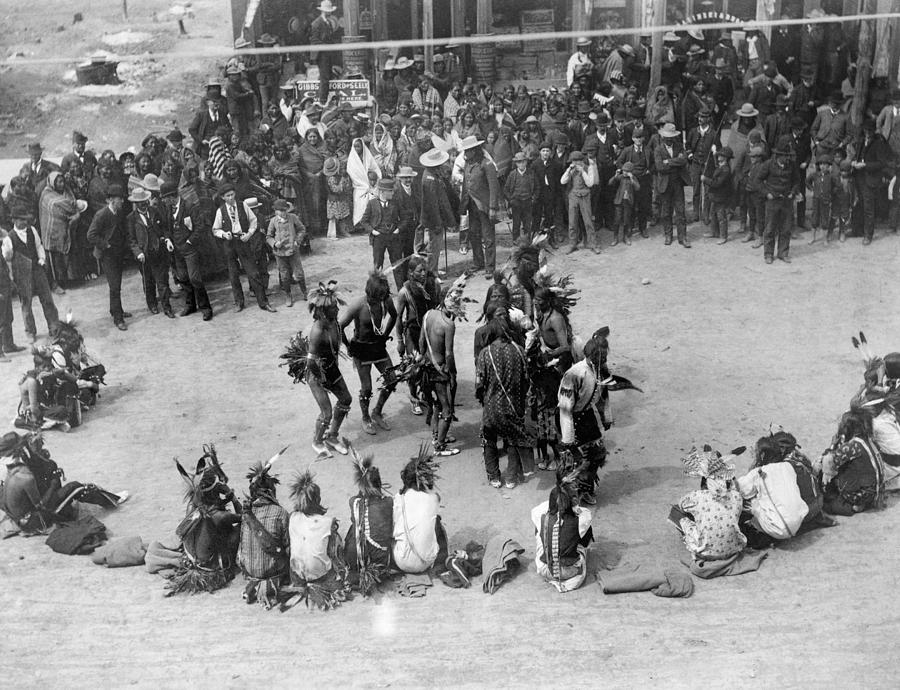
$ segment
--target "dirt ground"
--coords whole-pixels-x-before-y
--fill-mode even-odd
[[[560,596],[534,574],[530,508],[546,498],[552,477],[543,473],[513,491],[491,489],[486,482],[478,442],[479,409],[473,397],[472,321],[458,330],[461,455],[443,461],[438,487],[452,547],[507,534],[525,546],[524,572],[493,595],[436,586],[418,601],[389,594],[351,602],[330,613],[297,609],[281,614],[242,604],[239,581],[213,595],[166,599],[162,579],[137,568],[108,571],[85,558],[56,555],[38,538],[0,541],[0,671],[12,687],[85,686],[228,687],[262,686],[527,687],[596,682],[612,687],[896,687],[895,645],[900,608],[894,601],[900,567],[894,532],[900,525],[896,496],[884,511],[840,519],[837,527],[804,535],[772,551],[758,573],[695,583],[694,597],[676,601],[643,594],[604,596],[592,576],[579,591]],[[794,433],[811,457],[823,450],[861,377],[861,365],[849,336],[862,327],[879,353],[898,348],[900,327],[892,311],[900,295],[895,275],[900,241],[879,231],[871,248],[856,239],[828,247],[796,241],[792,264],[767,265],[744,243],[716,246],[693,227],[694,248],[664,247],[658,232],[632,246],[551,259],[555,270],[574,273],[583,293],[572,322],[583,337],[604,323],[611,327],[611,367],[645,390],[612,394],[615,425],[607,436],[609,461],[602,473],[590,560],[597,568],[629,563],[674,564],[686,553],[666,518],[669,505],[694,486],[682,476],[679,458],[694,444],[710,443],[723,450],[752,442],[778,424]],[[61,313],[72,308],[92,352],[107,365],[109,385],[84,426],[68,434],[48,432],[47,446],[71,478],[132,491],[133,498],[118,511],[98,514],[113,535],[170,541],[183,510],[181,481],[171,458],[192,461],[204,442],[213,442],[239,494],[248,465],[291,443],[277,470],[284,480],[312,463],[330,512],[347,525],[347,500],[353,492],[351,466],[343,457],[315,464],[309,445],[316,408],[306,387],[293,385],[277,359],[292,333],[311,324],[303,302],[288,310],[278,295],[272,299],[279,313],[233,312],[227,286],[215,285],[213,322],[151,316],[143,305],[138,275],[125,277],[124,306],[135,314],[125,334],[112,327],[102,282],[57,297]],[[78,125],[119,149],[157,121],[133,113],[99,127],[117,107],[103,102],[99,113],[85,112],[60,89],[63,106],[56,106],[26,130],[63,151],[68,130]],[[371,438],[361,432],[356,409],[345,424],[346,433],[359,448],[374,452],[383,477],[397,487],[400,468],[429,434],[398,395],[386,407],[395,430]],[[364,238],[317,242],[305,268],[310,281],[334,277],[358,294],[370,259]],[[19,354],[0,379],[0,416],[11,421],[17,404],[16,382],[30,360]],[[182,79],[169,75],[126,99],[129,104],[156,96],[183,100],[170,89]],[[11,44],[21,35],[24,9],[18,5],[2,20]],[[2,87],[27,97],[18,69],[1,74]],[[225,3],[196,1],[197,27],[212,25],[205,12]],[[106,29],[158,32],[151,21]],[[61,34],[67,39],[98,21],[86,12],[85,21]],[[480,301],[487,283],[477,276],[467,293]],[[15,335],[23,343],[22,320],[16,310]],[[50,1],[47,16],[70,5]],[[345,362],[343,370],[356,391],[355,375]],[[13,149],[27,138],[3,136]]]

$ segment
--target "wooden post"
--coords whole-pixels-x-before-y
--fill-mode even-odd
[[[421,23],[419,13],[419,4],[420,0],[411,0],[410,6],[411,26],[411,38],[418,38],[421,34]],[[413,53],[417,52],[417,48],[413,48]]]
[[[128,9],[127,0],[122,0],[122,6],[124,18],[127,20],[128,18]]]
[[[422,23],[423,38],[429,41],[424,45],[425,70],[433,72],[433,55],[434,51],[433,40],[434,36],[433,13],[433,0],[423,0],[423,25]]]
[[[573,32],[579,32],[588,30],[590,22],[588,14],[586,10],[586,5],[585,0],[572,0],[571,11],[571,23]],[[570,53],[574,53],[577,49],[575,43],[577,39],[573,38],[570,42]]]
[[[344,0],[343,6],[345,26],[345,34],[351,36],[355,36],[359,35],[359,0]]]
[[[663,54],[664,50],[663,43],[663,33],[655,30],[652,35],[650,86],[651,90],[660,84]],[[665,18],[666,0],[653,0],[653,11],[652,24],[653,28],[665,25]]]
[[[476,15],[476,33],[481,34],[491,34],[493,21],[492,0],[477,0]]]
[[[465,35],[465,9],[463,0],[450,0],[451,20],[451,37],[460,37]]]
[[[867,99],[876,39],[875,20],[862,20],[860,27],[858,46],[857,73],[855,84],[855,93],[851,104],[850,115],[851,123],[856,127],[861,126],[864,116]],[[877,10],[877,0],[864,0],[861,14],[875,14]]]
[[[898,68],[900,68],[900,19],[893,19],[889,21],[892,27],[889,69],[889,83],[891,88],[896,88],[900,79],[900,74],[898,74]],[[892,13],[900,13],[900,0],[892,0],[890,11]]]

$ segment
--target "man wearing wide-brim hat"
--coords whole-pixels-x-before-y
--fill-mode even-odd
[[[236,66],[231,66],[226,69],[227,82],[225,88],[225,95],[228,112],[232,128],[242,136],[250,134],[250,125],[253,118],[259,116],[259,107],[256,99],[256,95],[248,81],[243,78],[243,74],[240,68]]]
[[[107,203],[94,217],[88,230],[87,241],[93,248],[93,256],[99,260],[107,280],[109,291],[109,304],[110,314],[116,327],[123,331],[127,330],[125,317],[131,317],[130,313],[124,311],[121,300],[121,288],[124,256],[128,246],[124,212],[125,191],[120,184],[111,184],[106,191]]]
[[[158,314],[161,306],[165,315],[171,319],[175,316],[170,303],[168,243],[168,228],[158,209],[150,205],[151,192],[141,186],[133,190],[127,201],[132,202],[133,210],[126,218],[126,230],[130,249],[140,265],[143,289],[147,306],[151,314]]]
[[[256,56],[256,84],[258,88],[261,112],[267,112],[269,103],[277,103],[279,98],[278,90],[282,77],[281,56],[273,54]],[[272,48],[277,44],[277,39],[269,33],[265,33],[255,40],[258,48]]]
[[[32,343],[36,341],[36,327],[32,306],[34,295],[39,298],[50,335],[56,332],[59,321],[45,268],[46,255],[40,239],[40,234],[33,225],[34,221],[33,211],[26,205],[16,200],[10,209],[13,227],[2,242],[2,253],[5,267],[11,274],[19,295],[25,331]],[[8,307],[4,307],[6,313],[0,314],[0,335],[3,339],[0,343],[4,350],[13,351],[16,348],[6,348],[6,344],[12,344],[12,335],[11,330],[12,314]],[[6,289],[6,299],[11,299],[10,291]]]
[[[593,70],[593,64],[588,54],[591,43],[590,39],[584,37],[576,39],[576,50],[570,57],[567,63],[566,76],[567,86],[571,87],[572,83],[575,81],[577,68],[586,68],[589,70]]]
[[[691,247],[686,228],[684,186],[690,184],[687,166],[687,160],[683,147],[681,134],[673,124],[668,123],[659,129],[660,142],[654,153],[657,176],[655,182],[666,246],[672,244],[673,236],[673,217],[677,230],[678,243],[687,249]]]
[[[442,169],[449,159],[449,155],[444,151],[434,148],[420,155],[419,162],[423,169],[421,188],[422,197],[419,223],[422,230],[422,241],[416,236],[417,252],[427,236],[427,264],[429,269],[437,274],[440,255],[445,243],[445,233],[451,228],[457,227],[457,217],[450,202],[449,191],[449,183]]]
[[[460,208],[462,213],[467,212],[469,221],[469,238],[472,252],[473,270],[485,270],[485,277],[492,280],[496,262],[495,225],[498,216],[501,193],[497,172],[495,165],[484,157],[483,142],[474,135],[463,138],[460,146],[464,156],[464,161]]]
[[[340,41],[340,29],[337,21],[334,17],[334,13],[337,8],[330,0],[322,0],[316,8],[320,15],[311,23],[309,41],[313,45],[323,45],[336,43]],[[318,98],[320,103],[324,106],[328,99],[329,85],[336,54],[330,51],[317,51],[312,57],[317,63],[319,70],[319,85]]]
[[[765,208],[764,259],[767,264],[773,263],[777,248],[777,258],[787,263],[792,262],[789,256],[791,235],[793,224],[793,201],[798,197],[803,181],[792,159],[794,155],[790,137],[783,137],[774,145],[773,156],[762,164],[758,177],[766,198]]]

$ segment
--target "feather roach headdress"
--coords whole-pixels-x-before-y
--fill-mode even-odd
[[[370,453],[362,456],[351,446],[350,448],[353,464],[354,481],[358,488],[361,496],[368,497],[381,497],[383,486],[379,470],[374,464],[374,456]]]
[[[302,331],[298,331],[291,339],[285,352],[279,358],[286,361],[279,364],[279,367],[287,366],[289,375],[293,378],[294,383],[305,383],[308,372],[309,360],[308,356],[309,354],[308,339],[302,333]]]
[[[443,300],[443,309],[450,314],[452,319],[466,320],[465,303],[473,300],[464,297],[463,294],[466,286],[467,278],[466,274],[462,274],[445,290]]]
[[[308,468],[307,470],[296,474],[291,485],[291,497],[294,503],[294,509],[307,515],[321,515],[325,513],[325,509],[321,504],[321,494],[319,486],[314,482],[314,476]]]
[[[535,275],[541,267],[543,256],[546,251],[546,245],[548,237],[547,233],[540,233],[532,238],[530,242],[525,238],[514,249],[508,261],[519,281],[529,292],[533,292],[535,280]]]
[[[317,311],[320,311],[333,306],[337,307],[342,306],[346,303],[339,294],[337,287],[337,281],[332,280],[327,283],[319,282],[318,286],[311,290],[308,296],[308,307],[311,313],[315,315]]]
[[[557,470],[556,477],[556,484],[551,491],[549,499],[548,508],[549,512],[561,514],[570,513],[578,495],[578,486],[581,468],[580,466],[576,466],[567,470],[561,467]]]
[[[273,456],[266,462],[258,461],[251,466],[246,476],[249,481],[249,496],[251,500],[267,495],[273,500],[275,500],[276,487],[279,483],[278,478],[270,474],[272,466],[287,449],[289,447],[285,447]]]
[[[434,488],[435,481],[439,478],[436,473],[440,465],[433,460],[433,452],[428,442],[422,442],[418,454],[409,461],[401,472],[401,478],[405,489],[413,489],[421,491],[426,491]]]
[[[83,344],[83,337],[76,327],[71,310],[68,310],[65,320],[58,323],[53,339],[53,342],[58,344],[69,351],[74,352],[81,348]]]
[[[571,275],[556,277],[550,272],[549,268],[545,265],[535,274],[535,290],[542,290],[541,296],[550,306],[554,310],[560,313],[568,319],[572,309],[578,301],[580,290],[573,287],[573,279]]]

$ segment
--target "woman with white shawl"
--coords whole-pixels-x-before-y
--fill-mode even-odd
[[[355,138],[352,142],[347,163],[347,173],[351,180],[353,187],[352,221],[354,226],[361,220],[370,194],[371,186],[369,179],[369,173],[374,173],[377,179],[381,179],[382,173],[373,155],[361,138]]]
[[[390,134],[389,127],[382,122],[378,122],[374,125],[373,132],[373,151],[376,162],[385,177],[393,177],[397,166],[397,153],[395,149],[394,141]]]

